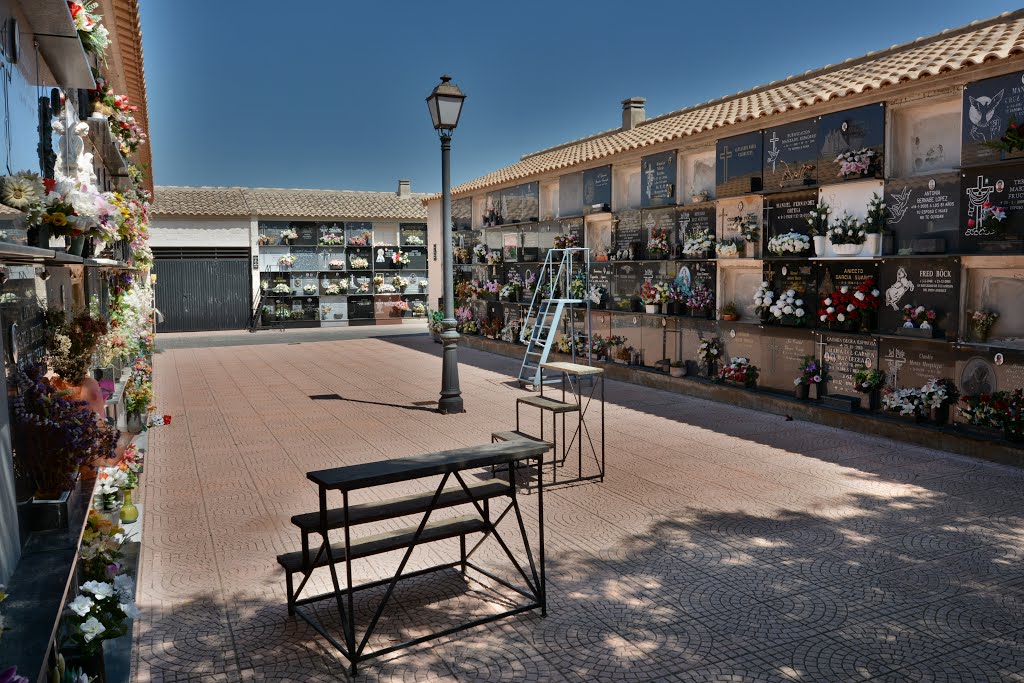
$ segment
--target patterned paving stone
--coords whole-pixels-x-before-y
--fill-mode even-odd
[[[936,451],[616,382],[608,382],[608,476],[605,482],[555,488],[545,494],[549,616],[529,613],[443,638],[361,664],[359,681],[594,681],[760,683],[875,680],[968,683],[1019,681],[1024,664],[1024,472]],[[145,522],[134,681],[152,682],[344,681],[348,663],[306,623],[287,615],[276,554],[298,548],[299,538],[289,517],[316,508],[316,493],[305,471],[487,442],[491,431],[508,428],[517,390],[506,383],[516,361],[462,349],[460,371],[468,413],[451,417],[397,407],[436,398],[440,348],[421,337],[320,342],[312,336],[299,346],[260,345],[173,350],[156,356],[158,404],[176,420],[152,433],[143,491]],[[443,628],[464,615],[485,616],[507,607],[514,595],[446,572],[400,583],[370,647],[384,647]],[[363,581],[387,577],[401,557],[393,553],[354,564],[354,578]],[[458,543],[449,541],[416,549],[409,570],[452,559]],[[493,540],[477,550],[476,561],[508,577],[515,571]],[[436,480],[360,492],[358,500],[379,500],[416,491]],[[357,592],[359,623],[365,625],[384,590]],[[329,630],[341,634],[337,611],[322,603],[315,610]],[[536,522],[536,495],[521,495],[524,520],[530,530]],[[410,519],[364,525],[357,533],[374,533],[410,524]],[[317,572],[308,590],[329,590],[329,573]],[[309,396],[335,393],[354,401],[315,401]]]

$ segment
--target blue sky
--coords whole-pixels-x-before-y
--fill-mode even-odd
[[[335,0],[144,0],[141,4],[155,179],[158,184],[268,186],[392,191],[399,177],[412,178],[414,192],[440,189],[439,148],[423,99],[447,71],[469,96],[453,144],[453,183],[460,183],[514,162],[523,154],[620,125],[621,99],[646,96],[648,116],[658,115],[1017,8],[1013,4],[983,0],[862,0],[840,3],[801,0],[769,2],[571,2],[520,0],[511,3],[434,1],[350,2]]]

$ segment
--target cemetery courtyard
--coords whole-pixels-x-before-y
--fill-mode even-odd
[[[608,381],[606,479],[544,491],[548,614],[531,611],[361,664],[358,679],[388,681],[728,681],[732,683],[800,681],[967,681],[1024,680],[1024,470],[628,384]],[[172,416],[171,424],[152,429],[141,498],[144,514],[134,669],[137,681],[343,681],[348,664],[306,623],[287,613],[284,576],[275,556],[300,548],[291,515],[317,510],[317,492],[306,471],[488,443],[492,432],[513,427],[518,361],[464,348],[459,351],[465,414],[441,416],[424,403],[438,398],[441,348],[423,334],[374,338],[285,340],[269,332],[248,336],[246,345],[205,347],[172,339],[154,361],[159,411]],[[452,571],[400,582],[375,638],[382,647],[443,626],[460,615],[504,609],[501,599]],[[401,557],[393,552],[354,564],[358,579],[387,577]],[[458,542],[445,541],[416,549],[410,568],[440,562]],[[364,624],[383,592],[374,589],[356,598]],[[528,525],[535,523],[537,492],[520,495]]]

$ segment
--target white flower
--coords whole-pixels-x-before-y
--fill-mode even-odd
[[[840,292],[844,294],[848,293],[848,286],[842,286],[840,290]]]
[[[804,309],[801,308],[797,308],[793,314],[797,317],[802,317],[806,314],[805,313]]]
[[[796,299],[794,303],[798,306],[803,306],[803,302],[804,303],[802,299]]]
[[[848,304],[846,311],[851,312],[856,309],[856,308],[857,307],[852,304]]]
[[[121,600],[127,601],[134,599],[135,591],[135,583],[131,576],[124,574],[119,574],[113,578],[114,588]]]
[[[856,291],[858,292],[855,292],[854,297],[862,301],[866,298],[864,293],[860,291]]]
[[[786,292],[787,297],[794,297],[796,293],[794,290],[791,289]]]
[[[783,312],[786,314],[792,314],[794,310],[792,306],[787,305],[783,308]]]
[[[821,321],[826,321],[827,317],[826,315],[820,315],[819,317]]]
[[[124,614],[128,617],[132,619],[138,619],[140,612],[136,606],[133,602],[120,602],[119,607]]]
[[[41,183],[37,180],[21,175],[5,176],[3,180],[3,188],[0,194],[0,199],[6,205],[19,210],[26,209],[40,202],[45,191]]]
[[[841,313],[840,312],[837,316],[837,320],[841,322],[845,320],[846,318],[845,314]]]
[[[766,281],[762,281],[761,285],[759,285],[763,288],[767,288],[769,285],[770,284]]]
[[[872,296],[876,297],[880,296],[880,291],[876,289],[874,290],[872,290]]]
[[[91,617],[80,625],[80,632],[82,633],[84,640],[88,643],[105,630],[104,625],[95,617]]]
[[[84,617],[90,611],[94,604],[93,600],[84,595],[80,595],[68,604],[68,609],[80,617]]]
[[[82,585],[82,590],[89,592],[101,599],[111,597],[114,593],[114,589],[113,585],[107,582],[89,581]]]
[[[823,303],[827,306],[829,306],[833,303],[832,302],[831,298],[826,298]]]
[[[826,312],[829,313],[833,313],[835,312],[835,308],[830,306],[826,308]]]

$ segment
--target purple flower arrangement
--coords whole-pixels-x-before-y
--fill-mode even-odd
[[[74,486],[75,476],[81,466],[90,464],[94,458],[110,456],[118,442],[119,432],[105,424],[100,423],[85,402],[71,400],[44,380],[45,366],[38,364],[29,364],[15,372],[17,394],[12,401],[15,424],[13,432],[18,465],[33,476],[37,489],[36,496],[42,499],[55,499]]]

